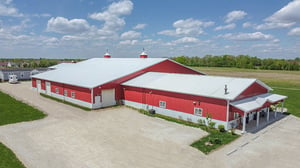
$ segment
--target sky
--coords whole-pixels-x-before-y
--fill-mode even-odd
[[[102,57],[107,49],[112,57],[138,57],[144,48],[150,57],[197,56],[230,54],[231,55],[247,55],[268,58],[293,59],[300,56],[300,0],[166,0],[64,0],[0,0],[0,58],[85,58]]]

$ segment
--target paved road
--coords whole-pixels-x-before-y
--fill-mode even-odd
[[[0,90],[4,91],[23,101],[24,101],[44,111],[49,115],[45,118],[40,120],[7,125],[0,127],[0,141],[12,149],[24,164],[29,168],[61,168],[59,167],[68,168],[76,167],[83,168],[91,168],[150,167],[164,168],[185,167],[195,168],[202,167],[291,167],[300,168],[300,162],[299,158],[300,154],[300,119],[293,116],[289,116],[277,122],[254,134],[247,134],[234,142],[208,155],[203,154],[197,150],[189,146],[190,143],[202,136],[206,135],[206,133],[198,129],[187,127],[155,118],[145,116],[125,107],[111,108],[88,112],[43,98],[30,89],[30,83],[24,81],[22,84],[12,85],[5,83],[0,83]]]

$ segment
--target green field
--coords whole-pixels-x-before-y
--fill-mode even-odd
[[[10,96],[4,93],[0,92],[0,126],[3,125],[9,124],[26,121],[30,121],[40,119],[45,117],[46,115],[42,112],[37,109],[30,106],[22,102],[18,101]],[[0,168],[24,168],[24,165],[19,161],[14,153],[0,142]]]
[[[3,125],[20,122],[25,121],[30,121],[40,119],[45,117],[45,114],[39,110],[26,104],[22,102],[18,101],[12,97],[2,92],[0,92],[0,126]]]
[[[288,112],[296,116],[300,117],[300,102],[299,104],[300,96],[300,71],[290,71],[268,70],[261,70],[247,69],[231,68],[209,67],[192,67],[195,69],[202,72],[206,73],[207,75],[228,76],[237,77],[256,78],[262,81],[268,85],[273,88],[273,93],[281,94],[289,97],[285,102],[285,107],[288,107]]]
[[[14,153],[9,149],[1,143],[0,144],[0,168],[25,168],[25,166],[19,161]]]

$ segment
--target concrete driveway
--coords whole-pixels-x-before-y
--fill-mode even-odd
[[[46,167],[65,168],[98,168],[149,167],[165,168],[168,167],[189,167],[193,168],[206,167],[300,167],[300,163],[299,159],[300,153],[300,123],[299,118],[289,116],[280,121],[273,124],[254,134],[247,134],[234,142],[208,155],[204,155],[199,151],[189,146],[193,141],[207,134],[199,129],[187,127],[159,119],[146,116],[126,107],[110,108],[88,112],[41,97],[35,92],[31,90],[29,82],[22,82],[22,84],[12,85],[5,83],[0,83],[0,90],[8,93],[19,99],[24,101],[48,113],[48,116],[44,119],[31,122],[26,122],[1,126],[0,129],[0,141],[13,150],[21,161],[29,168],[42,168]]]

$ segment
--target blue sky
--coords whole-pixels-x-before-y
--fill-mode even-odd
[[[292,59],[300,56],[300,0],[197,0],[78,0],[0,0],[0,58],[83,58],[102,57],[107,48],[113,57],[138,57],[144,47],[150,57],[195,56],[232,54],[233,55],[246,54],[263,58],[281,58]]]

